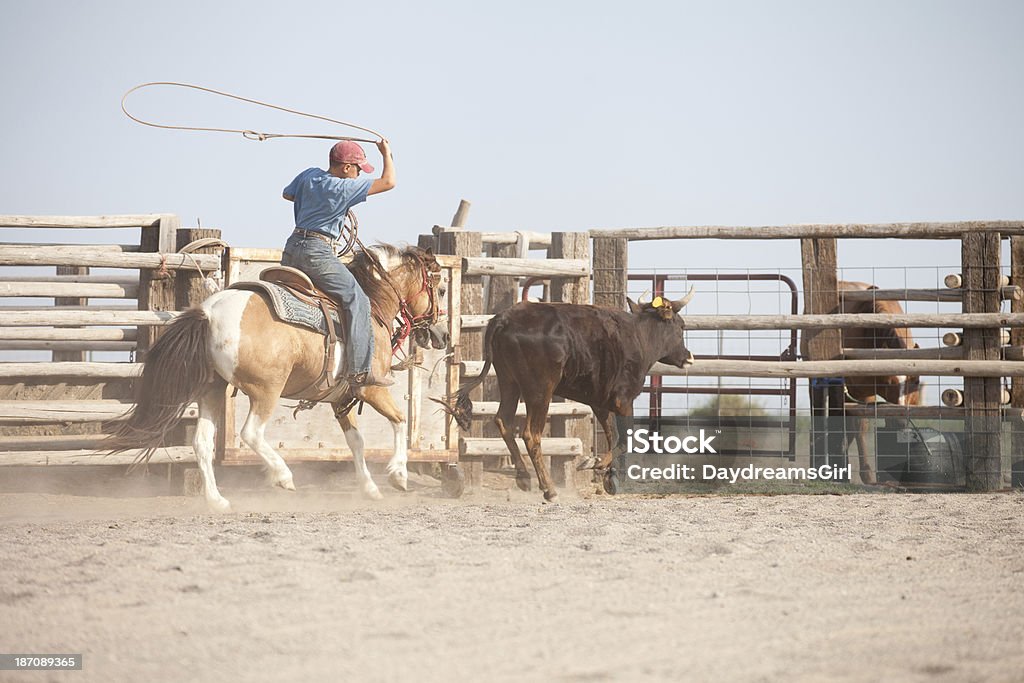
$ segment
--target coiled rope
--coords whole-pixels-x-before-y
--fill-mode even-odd
[[[301,111],[196,85],[177,82],[150,82],[135,86],[125,93],[121,101],[121,107],[126,116],[139,124],[164,129],[232,133],[239,133],[248,140],[264,141],[276,138],[300,138],[334,140],[347,140],[357,142],[374,143],[378,140],[354,137],[305,134],[288,134],[259,132],[251,130],[205,127],[183,126],[153,123],[134,116],[127,110],[125,102],[131,94],[144,88],[156,86],[168,86],[192,89],[304,117],[316,119],[366,132],[382,140],[384,136],[377,131],[351,123]]]

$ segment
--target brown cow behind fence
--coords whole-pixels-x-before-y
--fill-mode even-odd
[[[916,376],[902,375],[884,376],[858,376],[845,378],[845,387],[848,397],[857,402],[874,403],[881,401],[897,405],[921,405],[922,398],[920,378]],[[842,328],[842,348],[863,349],[905,349],[918,348],[908,328],[874,327]],[[842,291],[866,291],[878,288],[874,285],[861,282],[839,281],[840,299],[840,312],[846,314],[901,314],[905,311],[898,302],[886,300],[853,300],[842,297]],[[858,418],[857,430],[854,436],[860,460],[860,473],[863,484],[876,484],[876,476],[868,456],[867,445],[868,419]],[[806,346],[801,338],[801,355],[806,358]]]

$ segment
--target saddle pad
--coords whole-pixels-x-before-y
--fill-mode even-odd
[[[275,315],[283,322],[302,326],[326,336],[328,332],[324,315],[320,308],[300,300],[286,288],[277,284],[263,281],[245,281],[231,284],[229,288],[248,290],[263,293],[270,302]],[[344,338],[344,328],[333,311],[332,318],[338,338]]]

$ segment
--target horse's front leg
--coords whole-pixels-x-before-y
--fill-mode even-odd
[[[384,387],[367,387],[362,389],[360,397],[390,422],[394,432],[394,452],[386,467],[389,481],[394,488],[403,491],[408,491],[408,452],[407,448],[408,434],[407,424],[404,413],[400,410],[388,389]]]
[[[347,444],[353,455],[354,468],[361,491],[364,495],[373,500],[379,500],[383,497],[373,479],[366,464],[364,451],[365,449],[363,437],[359,431],[355,421],[355,417],[350,410],[340,414],[339,409],[343,404],[334,405],[336,419],[343,431]]]

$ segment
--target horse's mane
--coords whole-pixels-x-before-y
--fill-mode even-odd
[[[376,270],[369,255],[362,250],[356,250],[353,255],[353,261],[347,266],[369,299],[373,317],[386,326],[396,317],[400,307],[400,302],[396,290]],[[389,244],[376,244],[365,248],[374,254],[386,271],[390,272],[402,265],[419,268],[427,252],[413,245],[401,247]]]

